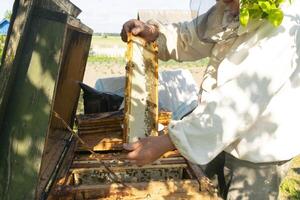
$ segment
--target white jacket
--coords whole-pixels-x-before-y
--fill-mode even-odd
[[[284,17],[282,24],[276,28],[266,21],[261,21],[251,24],[247,28],[239,27],[234,19],[228,24],[228,13],[221,1],[198,21],[167,25],[155,22],[160,28],[159,45],[159,57],[164,60],[172,59],[179,60],[195,60],[205,57],[211,57],[210,66],[212,70],[206,75],[210,81],[204,82],[202,88],[204,89],[201,102],[192,114],[181,120],[171,122],[169,126],[169,133],[173,142],[182,155],[194,163],[206,164],[222,151],[230,153],[240,159],[256,162],[270,162],[290,159],[300,153],[300,121],[298,117],[300,110],[300,0],[294,0],[292,4],[287,3],[282,6]],[[209,86],[205,87],[206,82]]]

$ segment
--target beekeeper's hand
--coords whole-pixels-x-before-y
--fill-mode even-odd
[[[139,36],[145,39],[146,41],[151,42],[155,41],[157,38],[159,34],[158,28],[154,25],[147,24],[141,21],[135,19],[131,19],[133,20],[130,20],[125,23],[124,24],[120,35],[121,35],[122,40],[125,42],[127,42],[127,34],[130,33],[131,33],[136,36]]]
[[[125,150],[130,151],[127,155],[127,159],[131,160],[132,163],[141,166],[148,164],[150,164],[161,157],[163,154],[167,152],[175,149],[175,147],[172,142],[169,136],[167,135],[163,135],[161,136],[152,136],[145,138],[143,138],[136,142],[128,144],[124,144],[123,146]]]

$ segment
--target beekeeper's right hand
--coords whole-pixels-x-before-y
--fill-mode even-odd
[[[146,41],[151,42],[155,41],[157,38],[159,34],[159,32],[158,28],[154,25],[147,24],[141,21],[134,19],[132,19],[124,23],[120,36],[121,35],[122,40],[125,42],[127,42],[127,37],[128,33],[131,33],[136,36],[139,36],[145,39]]]

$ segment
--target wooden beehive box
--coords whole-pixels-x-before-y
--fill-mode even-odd
[[[122,143],[125,143],[122,133],[122,122],[124,119],[124,114],[120,112],[111,112],[109,113],[104,113],[84,115],[77,116],[77,121],[80,138],[83,140],[83,144],[78,144],[78,148],[67,176],[62,178],[54,188],[52,192],[52,199],[155,199],[216,199],[215,191],[208,191],[204,187],[200,192],[200,187],[207,183],[202,184],[197,167],[190,164],[176,151],[166,153],[158,160],[151,164],[143,166],[137,166],[131,163],[126,157],[127,152],[122,151]],[[159,123],[167,126],[170,120],[170,113],[166,112],[161,112],[158,118]],[[101,127],[98,130],[94,127]],[[110,130],[114,128],[116,132]],[[164,132],[159,133],[164,135]]]
[[[56,111],[72,128],[80,90],[77,82],[83,80],[92,34],[92,30],[80,22],[76,17],[80,13],[80,9],[67,0],[16,0],[14,4],[11,24],[0,71],[0,121],[1,125],[0,164],[0,199],[39,199],[41,194],[54,169],[65,144],[65,140],[70,134],[60,120],[54,118],[53,111]],[[73,153],[71,147],[67,157],[72,159]]]

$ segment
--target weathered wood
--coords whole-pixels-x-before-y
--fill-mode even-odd
[[[133,142],[141,138],[151,135],[157,135],[158,106],[158,92],[157,88],[158,82],[158,59],[157,55],[158,51],[156,43],[148,43],[143,38],[135,37],[130,34],[128,36],[127,63],[125,94],[125,106],[124,129],[124,141],[129,142]]]
[[[68,0],[40,0],[37,2],[37,6],[43,8],[54,11],[59,12],[65,13],[70,15],[74,17],[77,17],[81,12],[81,11],[78,7]]]
[[[64,50],[59,75],[55,92],[55,98],[53,104],[53,110],[58,113],[62,117],[64,121],[72,127],[73,126],[74,118],[77,109],[77,105],[80,93],[80,88],[77,80],[82,80],[84,75],[90,44],[91,39],[91,35],[75,31],[68,26],[67,27],[66,38],[68,38],[68,42],[65,42]],[[65,129],[60,120],[53,116],[51,116],[50,129],[54,129],[61,128]]]
[[[75,179],[74,174],[68,173],[70,174],[68,174],[64,177],[57,181],[56,187],[60,187],[66,185],[75,185]],[[56,197],[58,196],[54,196],[53,197],[52,192],[51,192],[47,200],[74,200],[76,195],[74,194],[65,195],[64,197],[60,198]]]
[[[61,58],[62,59],[59,71],[59,76],[56,85],[55,94],[52,105],[52,109],[59,114],[66,123],[71,127],[73,127],[74,119],[76,112],[78,100],[80,93],[80,88],[78,84],[78,80],[83,80],[91,39],[91,35],[86,33],[75,31],[66,24],[66,31],[63,54]],[[41,164],[39,179],[39,183],[37,189],[37,196],[39,196],[39,192],[43,187],[43,180],[48,180],[49,176],[48,171],[52,172],[55,166],[53,160],[47,160],[48,154],[47,152],[52,150],[58,141],[54,141],[48,138],[52,136],[54,130],[60,129],[63,130],[66,128],[62,123],[61,120],[56,118],[55,116],[51,114],[49,124],[49,130],[46,138],[45,143],[44,151]],[[74,155],[75,149],[76,148],[72,148],[68,153],[67,159],[70,163]],[[65,168],[71,164],[65,164]],[[44,167],[47,167],[47,170],[44,170]],[[65,134],[70,136],[70,133]]]
[[[27,37],[28,29],[31,19],[31,15],[34,5],[35,0],[16,0],[14,4],[10,27],[9,29],[7,38],[3,53],[3,57],[1,61],[0,76],[0,130],[4,129],[3,128],[3,121],[9,97],[12,92],[16,74],[18,69],[22,63],[21,56],[21,52]]]
[[[181,167],[186,167],[187,165],[185,159],[181,157],[165,158],[161,158],[159,159],[155,162],[151,164],[142,166],[137,166],[133,164],[131,164],[127,159],[126,161],[126,157],[114,156],[112,156],[111,159],[103,158],[102,162],[105,162],[112,167],[113,170],[130,169],[144,169],[149,168],[147,169],[156,168],[162,168]],[[105,169],[102,164],[98,161],[93,159],[94,160],[77,160],[75,159],[72,164],[71,169],[71,170],[86,169],[96,168],[101,171],[102,168],[103,172]]]
[[[118,128],[122,130],[121,124],[116,123],[114,122],[115,123],[110,123],[98,125],[90,126],[90,127],[88,126],[78,127],[78,131],[82,133],[84,133],[85,131],[89,132],[87,131],[98,131],[102,132],[105,131],[106,128],[110,129],[113,128]]]
[[[122,138],[122,130],[117,131],[119,132],[102,132],[90,134],[79,133],[79,134],[81,138],[91,149],[95,151],[114,150],[118,150],[122,149],[122,145],[123,141]],[[87,151],[87,150],[84,145],[83,145],[80,143],[78,143],[77,151]]]
[[[93,30],[87,26],[83,24],[82,24],[80,20],[68,15],[67,15],[64,13],[57,12],[57,10],[50,10],[44,7],[36,7],[34,10],[33,15],[39,17],[45,18],[46,19],[68,24],[70,29],[71,28],[74,29],[79,32],[84,33],[92,34],[93,32]]]
[[[20,61],[22,63],[19,67],[12,92],[6,112],[6,123],[1,132],[0,156],[1,176],[2,186],[6,186],[3,191],[3,199],[9,198],[12,199],[34,199],[35,189],[37,183],[46,134],[48,130],[48,125],[55,84],[58,74],[58,68],[63,47],[63,41],[65,30],[65,25],[60,23],[52,22],[47,20],[34,18],[31,23],[29,36],[26,38],[26,42],[21,54]]]
[[[81,32],[92,34],[93,32],[93,30],[84,24],[83,23],[82,24],[80,20],[73,17],[69,17],[67,22],[71,29],[72,28],[76,30],[76,31]]]
[[[196,178],[199,183],[200,191],[202,191],[210,193],[212,195],[217,195],[217,190],[214,186],[210,180],[205,174],[201,167],[199,165],[192,163],[188,161],[187,162],[188,166],[192,173]]]
[[[92,129],[87,129],[85,130],[79,129],[79,131],[81,135],[92,134],[110,133],[110,132],[114,133],[115,132],[122,132],[122,128],[120,126],[116,126],[112,125],[114,126],[109,125],[107,128],[107,126],[94,128]]]
[[[5,112],[5,122],[3,127],[1,127],[0,154],[0,199],[33,199],[37,197],[49,178],[51,173],[57,162],[61,148],[56,145],[63,144],[66,132],[58,136],[56,130],[59,129],[63,130],[65,129],[59,121],[53,118],[51,114],[53,109],[59,109],[64,120],[71,126],[72,125],[79,95],[79,87],[76,81],[82,81],[82,79],[87,58],[91,39],[91,34],[76,30],[66,22],[64,23],[35,15],[30,18],[32,11],[32,1],[20,1],[21,7],[21,11],[15,9],[13,16],[17,16],[13,27],[18,27],[12,30],[11,39],[16,39],[17,44],[6,52],[10,66],[5,64],[6,68],[1,68],[1,77],[4,77],[2,86],[5,90],[1,90],[1,102],[4,92],[9,100]],[[16,73],[15,81],[11,82],[14,73]],[[68,155],[66,160],[72,158],[72,153]],[[26,26],[30,31],[25,35]],[[62,14],[67,20],[68,16],[66,14]],[[24,38],[18,35],[24,33]],[[61,173],[66,170],[63,166]],[[13,66],[17,69],[13,72]],[[10,91],[12,95],[5,93]],[[68,164],[62,164],[67,168]],[[24,45],[21,43],[24,39]],[[10,53],[13,49],[14,53]]]
[[[56,190],[56,195],[63,194],[77,194],[84,193],[84,198],[80,198],[77,195],[75,199],[114,199],[118,198],[130,200],[135,199],[151,199],[155,200],[166,199],[187,199],[191,200],[196,199],[196,200],[201,199],[205,200],[212,199],[217,199],[214,197],[206,194],[200,193],[198,189],[199,187],[197,181],[193,180],[187,180],[175,181],[169,180],[171,181],[156,181],[136,183],[127,183],[128,187],[125,187],[119,184],[88,185],[58,187]]]
[[[51,138],[47,138],[48,142],[52,144],[52,148],[47,148],[47,152],[44,152],[44,157],[40,171],[40,175],[36,190],[36,196],[38,197],[43,196],[47,196],[51,191],[51,187],[57,183],[59,185],[69,183],[67,184],[71,184],[70,180],[69,169],[71,165],[74,155],[74,151],[76,148],[76,142],[69,132],[60,130],[56,130],[51,134]],[[46,162],[49,165],[45,165]]]
[[[122,152],[118,151],[120,152],[108,153],[99,153],[95,156],[97,156],[97,159],[94,156],[96,155],[82,154],[76,154],[73,162],[82,161],[91,162],[91,163],[95,162],[99,162],[97,160],[98,159],[102,161],[111,160],[126,160],[126,156],[128,155],[123,153],[125,152]],[[174,158],[181,157],[181,159],[183,159],[178,152],[179,151],[170,151],[163,155],[162,158]]]
[[[76,122],[78,126],[79,127],[88,126],[92,126],[93,124],[97,125],[106,124],[105,122],[112,123],[122,123],[123,121],[123,114],[120,114],[120,112],[107,112],[105,113],[91,114],[87,114],[83,115],[81,114],[76,116]]]

